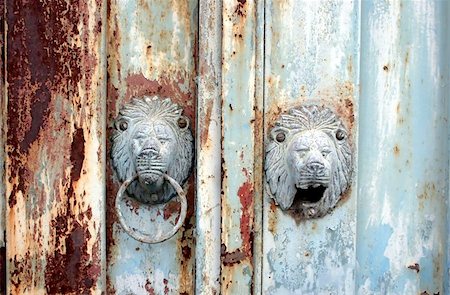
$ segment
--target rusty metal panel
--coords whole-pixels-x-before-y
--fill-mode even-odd
[[[222,124],[223,144],[222,148],[223,170],[222,188],[223,192],[222,205],[222,245],[221,290],[223,294],[242,294],[251,293],[252,289],[254,266],[253,257],[255,186],[260,184],[256,183],[261,177],[255,173],[261,173],[261,163],[255,170],[255,163],[254,152],[261,133],[255,127],[261,125],[261,105],[256,104],[262,100],[255,99],[256,65],[256,4],[252,1],[224,1],[223,6],[222,63]]]
[[[0,63],[0,294],[6,293],[6,253],[5,230],[5,221],[6,199],[5,195],[6,191],[5,189],[6,185],[5,172],[5,155],[6,133],[6,107],[5,84],[5,65],[4,61],[5,55],[5,6],[5,2],[2,0],[0,3],[0,56],[1,54]]]
[[[104,166],[105,158],[105,111],[104,98],[106,94],[105,22],[106,6],[102,1],[30,1],[8,0],[6,4],[7,38],[7,110],[6,185],[7,289],[9,294],[71,293],[75,294],[100,293],[105,284],[104,202],[105,188]]]
[[[222,104],[221,97],[221,49],[222,27],[222,8],[221,1],[200,0],[199,5],[199,61],[197,127],[197,166],[196,203],[196,258],[196,294],[220,294],[220,250],[221,244],[220,240],[221,230],[221,153],[221,108]]]
[[[292,107],[314,103],[329,107],[341,118],[349,133],[349,138],[354,158],[357,159],[357,111],[359,80],[359,37],[360,5],[358,1],[268,1],[265,6],[265,67],[264,120],[266,141],[268,141],[269,131],[278,116]],[[282,211],[270,197],[266,188],[263,207],[263,267],[262,294],[352,294],[354,290],[356,211],[356,176],[350,189],[332,212],[318,219],[300,219],[295,211]],[[355,164],[354,171],[358,171]]]
[[[197,71],[196,67],[198,20],[198,2],[193,0],[185,0],[159,1],[155,0],[139,1],[110,0],[108,7],[108,68],[107,137],[111,135],[113,121],[121,107],[133,97],[145,95],[157,95],[170,98],[184,108],[184,114],[190,118],[191,126],[195,126],[196,102],[196,88],[195,79]],[[111,163],[107,163],[107,233],[108,257],[107,292],[113,294],[145,294],[194,293],[194,273],[194,229],[195,221],[194,206],[194,176],[192,175],[185,188],[188,193],[188,211],[185,224],[174,237],[160,244],[147,244],[136,241],[123,231],[114,212],[114,201],[119,185],[112,171]],[[171,204],[154,207],[154,215],[148,217],[149,222],[156,224],[173,220],[178,216],[179,206]],[[106,150],[110,152],[110,142]]]
[[[449,19],[449,5],[447,1],[374,1],[362,3],[361,75],[360,151],[357,235],[357,255],[358,269],[356,276],[358,294],[448,294],[448,280],[449,276],[448,255],[449,150],[448,146],[449,86],[449,49],[448,45]]]

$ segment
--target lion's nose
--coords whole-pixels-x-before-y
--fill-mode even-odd
[[[308,167],[309,172],[314,175],[319,175],[323,173],[324,169],[325,168],[323,164],[319,162],[311,162],[313,163],[309,163],[307,167]]]
[[[137,155],[142,154],[142,153],[147,155],[150,156],[158,155],[160,151],[160,144],[155,140],[151,138],[149,139],[135,139],[133,144],[134,148],[135,151]]]

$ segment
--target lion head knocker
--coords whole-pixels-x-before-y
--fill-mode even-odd
[[[156,96],[152,97],[146,97],[140,98],[134,98],[127,104],[123,106],[114,122],[114,130],[112,136],[112,147],[111,151],[112,163],[118,178],[122,183],[116,199],[116,207],[125,193],[146,205],[158,204],[167,202],[177,194],[184,197],[184,193],[181,187],[188,178],[193,163],[193,138],[189,126],[189,119],[181,113],[183,109],[169,99],[162,99]],[[146,241],[150,239],[141,235],[140,240]],[[122,227],[127,228],[126,222],[121,220]],[[139,236],[133,229],[131,235]],[[180,212],[179,223],[181,227],[180,219],[183,212]],[[181,211],[186,211],[186,208],[182,206]],[[186,203],[185,197],[180,203]],[[118,212],[119,220],[121,217],[120,212]]]
[[[312,105],[290,109],[287,114],[282,114],[272,129],[266,151],[266,160],[265,165],[266,179],[271,195],[283,210],[291,209],[295,200],[296,211],[306,218],[316,218],[324,215],[334,208],[351,181],[352,160],[351,151],[346,130],[339,118],[328,108]]]

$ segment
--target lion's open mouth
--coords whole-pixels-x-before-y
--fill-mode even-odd
[[[303,203],[316,203],[320,201],[323,197],[326,189],[326,187],[321,185],[312,185],[305,188],[301,188],[297,187],[295,198],[298,202]]]

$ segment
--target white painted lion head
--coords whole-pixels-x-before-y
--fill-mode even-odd
[[[297,208],[303,217],[312,218],[321,217],[333,208],[349,185],[351,180],[352,159],[350,146],[348,142],[347,133],[342,123],[330,109],[313,105],[290,109],[288,114],[282,114],[271,131],[271,135],[266,148],[266,160],[265,165],[266,179],[271,195],[283,210],[288,210],[292,205],[295,198]]]
[[[157,96],[151,97],[146,96],[141,98],[134,98],[128,104],[124,105],[114,123],[114,130],[112,136],[112,147],[111,151],[112,163],[118,178],[122,183],[137,173],[139,182],[132,183],[128,188],[128,193],[141,202],[150,204],[166,202],[175,195],[175,191],[164,179],[163,174],[166,173],[182,185],[188,178],[193,163],[193,138],[189,126],[189,119],[181,113],[183,109],[169,99],[161,99]]]

